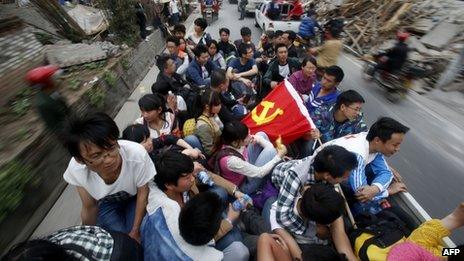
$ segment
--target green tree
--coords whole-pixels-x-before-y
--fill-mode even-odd
[[[138,28],[136,23],[135,0],[99,0],[99,7],[104,10],[109,21],[109,29],[110,33],[114,33],[116,37],[116,41],[119,43],[125,43],[130,46],[134,46],[137,41],[138,37]]]

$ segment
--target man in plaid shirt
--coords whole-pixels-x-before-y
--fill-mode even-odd
[[[126,234],[119,232],[109,231],[97,226],[75,226],[59,230],[43,238],[26,241],[16,245],[4,256],[2,260],[77,260],[88,261],[92,260],[105,261],[122,261],[129,260],[134,261],[143,260],[143,254],[142,247],[133,239]]]
[[[336,104],[332,106],[321,106],[310,112],[310,115],[320,133],[320,137],[323,143],[350,134],[354,134],[367,131],[368,127],[363,120],[363,116],[361,111],[364,101],[363,97],[357,92],[353,90],[348,90],[341,93],[337,98]]]
[[[315,183],[325,183],[336,184],[348,178],[350,172],[357,164],[357,160],[354,154],[339,146],[328,146],[322,150],[315,156],[307,157],[303,159],[286,162],[277,165],[273,171],[271,178],[273,183],[279,190],[278,198],[273,207],[277,224],[273,229],[281,227],[290,232],[300,244],[326,244],[327,242],[316,237],[316,224],[330,225],[330,230],[332,230],[333,240],[337,249],[341,253],[345,253],[349,258],[354,256],[348,238],[345,234],[343,220],[340,213],[337,212],[337,206],[333,205],[328,201],[326,206],[323,202],[318,202],[320,208],[325,209],[324,214],[318,213],[308,213],[308,209],[307,196],[313,189]],[[328,191],[319,191],[319,193],[325,193],[328,198],[334,190],[333,188]],[[332,195],[333,201],[331,202],[336,202],[337,195]],[[329,213],[332,208],[336,213]],[[310,187],[305,185],[313,185]]]

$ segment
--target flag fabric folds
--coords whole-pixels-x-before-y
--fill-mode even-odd
[[[269,93],[242,121],[250,130],[252,134],[262,131],[266,133],[272,141],[281,136],[284,144],[288,144],[301,137],[306,133],[316,128],[310,117],[301,97],[287,80],[284,80]]]

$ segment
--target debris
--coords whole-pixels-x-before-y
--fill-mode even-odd
[[[409,28],[408,27],[409,31],[418,33],[423,34],[424,34],[428,32],[433,29],[433,27],[437,24],[432,19],[426,18],[421,18],[423,19],[419,19],[415,22]]]
[[[421,43],[418,38],[414,36],[410,36],[407,43],[408,43],[409,47],[413,50],[415,50],[422,54],[423,54],[427,53],[428,49]]]
[[[442,22],[431,31],[421,38],[421,42],[425,45],[436,50],[440,50],[458,34],[463,30],[462,26],[446,22]]]
[[[404,30],[414,34],[408,39],[408,45],[411,49],[408,58],[430,69],[430,73],[421,83],[422,87],[417,89],[427,89],[435,84],[451,59],[453,59],[461,49],[464,38],[464,2],[451,0],[355,0],[345,0],[338,8],[329,0],[318,0],[316,4],[318,19],[322,24],[334,18],[345,20],[343,41],[347,50],[351,50],[362,56],[391,48],[396,42],[395,35],[398,30]]]
[[[50,64],[54,64],[62,68],[63,68],[75,65],[87,63],[95,61],[102,60],[107,58],[107,52],[97,45],[79,44],[70,44],[66,45],[49,45],[45,46],[45,55]]]
[[[99,9],[88,6],[77,4],[75,7],[67,11],[68,15],[74,19],[87,35],[93,35],[105,31],[108,27],[108,23],[103,12]]]
[[[40,0],[30,0],[39,10],[42,15],[53,24],[57,28],[59,33],[64,36],[68,39],[74,42],[78,42],[85,38],[85,32],[81,28],[64,10],[58,3],[58,1]]]
[[[108,57],[115,57],[121,54],[120,50],[120,46],[112,44],[111,42],[105,41],[103,42],[95,42],[94,45],[97,45],[107,53]]]

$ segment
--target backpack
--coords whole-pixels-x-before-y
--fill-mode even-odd
[[[197,121],[201,121],[200,120],[208,124],[210,128],[214,129],[214,128],[208,119],[203,115],[202,115],[197,118],[190,118],[184,122],[183,127],[183,133],[184,137],[191,135],[194,135],[196,128]]]
[[[243,160],[244,160],[244,158],[242,154],[241,154],[237,151],[231,148],[225,147],[215,152],[208,161],[208,165],[210,170],[219,175],[222,173],[220,167],[220,161],[223,157],[230,156],[235,156]]]
[[[407,230],[405,223],[393,213],[387,210],[384,210],[375,215],[363,213],[357,217],[357,223],[359,228],[353,230],[349,235],[350,240],[353,246],[354,251],[358,258],[363,261],[367,261],[386,260],[388,253],[393,246],[404,241],[411,231]]]

